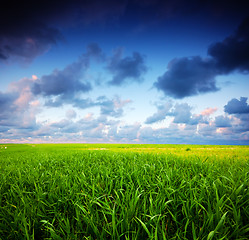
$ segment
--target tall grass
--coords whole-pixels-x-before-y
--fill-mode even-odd
[[[249,169],[248,158],[242,153],[240,159],[239,152],[230,156],[208,155],[203,149],[203,154],[191,154],[193,147],[181,154],[163,153],[146,153],[130,151],[114,151],[78,150],[69,146],[62,148],[55,146],[39,146],[33,147],[21,146],[10,146],[0,152],[0,239],[7,239],[136,239],[209,239],[248,239],[249,231]]]

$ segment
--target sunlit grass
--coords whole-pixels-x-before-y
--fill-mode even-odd
[[[150,145],[143,145],[73,144],[49,145],[0,145],[0,180],[0,239],[204,239],[248,239],[249,231],[249,194],[248,190],[249,172],[249,147],[245,146]]]

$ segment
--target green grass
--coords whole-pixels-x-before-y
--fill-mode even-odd
[[[249,238],[249,146],[158,145],[86,144],[33,144],[13,145],[0,145],[0,239],[122,239],[126,240],[131,239],[206,239],[233,239],[240,240]]]

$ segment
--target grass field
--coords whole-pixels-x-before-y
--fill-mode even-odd
[[[103,239],[168,239],[201,239],[205,240],[218,239],[233,239],[237,240],[248,239],[249,233],[249,146],[214,146],[192,145],[152,145],[98,144],[26,144],[18,145],[0,145],[0,239]]]

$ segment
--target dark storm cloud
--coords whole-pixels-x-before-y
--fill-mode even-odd
[[[247,98],[245,97],[241,97],[240,100],[234,98],[229,101],[224,107],[224,111],[229,114],[248,114],[249,112],[249,105],[247,103]]]
[[[18,59],[26,61],[30,61],[47,50],[59,41],[63,39],[62,33],[59,29],[74,27],[81,28],[81,25],[86,25],[92,23],[96,23],[101,24],[108,19],[121,15],[126,5],[126,1],[121,1],[109,0],[105,1],[97,0],[92,1],[82,0],[56,0],[50,1],[46,0],[28,1],[20,1],[14,0],[12,1],[5,1],[0,10],[0,60],[6,60],[10,58],[14,59]]]
[[[25,61],[29,61],[49,49],[50,46],[54,44],[59,40],[63,38],[57,28],[55,28],[49,25],[44,19],[49,19],[56,5],[50,2],[46,1],[37,1],[33,2],[27,1],[17,1],[6,1],[0,10],[0,57],[3,61],[11,57],[18,58]]]
[[[234,71],[238,71],[247,74],[249,73],[249,17],[243,21],[234,34],[228,37],[221,42],[213,43],[208,49],[208,53],[210,57],[204,59],[199,56],[179,58],[180,59],[173,59],[168,65],[168,70],[161,76],[157,80],[154,85],[157,89],[163,91],[165,95],[180,99],[185,97],[197,95],[210,92],[214,92],[219,90],[216,84],[216,76],[228,74]]]
[[[107,67],[108,70],[113,74],[113,78],[109,83],[110,85],[114,85],[119,86],[123,85],[130,81],[140,82],[144,79],[142,79],[143,75],[147,72],[147,67],[145,64],[145,56],[144,56],[137,52],[133,52],[133,55],[130,57],[126,57],[122,58],[122,50],[120,49],[119,48],[111,59]]]
[[[90,25],[95,27],[116,28],[121,28],[129,26],[134,29],[145,28],[154,24],[164,25],[166,20],[170,18],[179,18],[195,16],[201,12],[214,16],[228,17],[232,18],[239,15],[244,16],[247,11],[247,2],[243,0],[238,0],[234,3],[223,1],[204,1],[192,0],[188,1],[182,0],[175,1],[171,0],[158,0],[154,1],[148,0],[104,0],[55,0],[51,1],[47,0],[25,1],[11,0],[13,1],[5,1],[0,10],[0,60],[5,61],[10,58],[30,61],[41,54],[45,52],[52,46],[63,39],[62,30],[66,28],[73,28],[82,31]]]
[[[18,35],[17,31],[14,35],[8,35],[8,33],[4,33],[0,26],[0,59],[5,60],[9,59],[10,57],[15,58],[29,62],[34,58],[40,55],[49,49],[51,45],[55,44],[58,40],[62,38],[58,30],[42,25],[38,26],[40,24],[35,24],[35,30],[32,29],[34,23],[31,23],[30,29],[25,28],[25,33]]]
[[[208,53],[213,59],[216,63],[216,67],[220,72],[221,74],[225,73],[229,73],[235,70],[237,70],[248,73],[249,69],[249,18],[245,19],[234,34],[228,37],[221,42],[216,43],[212,45],[208,48]]]
[[[198,56],[194,56],[194,57],[174,59],[168,64],[168,71],[158,78],[157,82],[154,83],[154,86],[159,90],[163,90],[164,94],[172,97],[180,99],[185,97],[190,96],[201,94],[209,92],[214,92],[218,90],[217,85],[216,87],[215,77],[217,73],[212,60],[208,59],[203,59]]]

